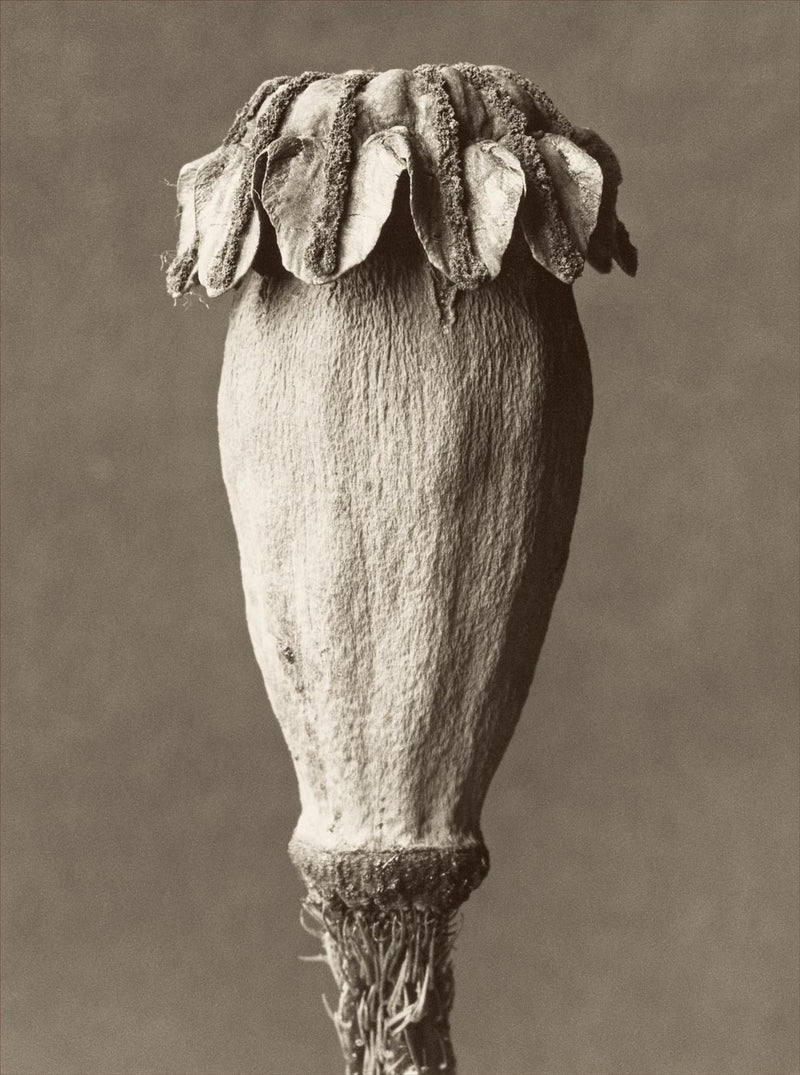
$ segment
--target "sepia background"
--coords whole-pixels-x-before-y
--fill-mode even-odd
[[[798,10],[794,3],[4,2],[3,21],[3,142],[4,672],[3,1069],[7,1075],[332,1075],[342,1067],[320,994],[333,992],[326,968],[297,961],[316,949],[297,921],[301,891],[285,849],[299,810],[294,775],[248,644],[234,537],[216,453],[215,396],[230,299],[172,303],[165,294],[159,256],[175,243],[175,179],[181,165],[218,145],[234,113],[261,80],[274,74],[466,60],[512,66],[542,85],[573,121],[597,129],[619,153],[625,174],[619,208],[641,253],[640,277],[586,275],[575,287],[595,372],[596,410],[572,555],[530,700],[486,804],[485,834],[494,862],[486,883],[467,903],[457,948],[454,1038],[463,1075],[792,1075],[797,1072],[797,295]]]

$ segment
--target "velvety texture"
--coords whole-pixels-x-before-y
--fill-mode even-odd
[[[218,402],[222,467],[238,538],[248,622],[258,662],[297,771],[302,808],[296,839],[319,850],[478,846],[484,796],[521,712],[567,560],[592,405],[588,357],[571,290],[533,263],[520,234],[511,244],[499,279],[472,291],[448,293],[443,311],[436,281],[405,210],[386,229],[371,258],[328,286],[307,285],[290,275],[246,277],[232,313]]]
[[[530,698],[482,811],[492,873],[470,899],[455,955],[459,981],[452,1027],[463,1075],[789,1075],[797,1072],[797,329],[797,7],[792,3],[202,3],[12,3],[2,3],[2,90],[4,649],[3,1071],[14,1075],[332,1075],[341,1060],[319,993],[333,994],[328,969],[297,961],[317,948],[296,920],[303,888],[285,851],[299,810],[295,775],[247,637],[233,526],[220,471],[215,406],[230,301],[166,300],[159,255],[176,232],[174,182],[182,163],[213,148],[260,78],[295,71],[404,67],[457,57],[510,66],[545,86],[568,116],[601,132],[618,153],[626,173],[619,200],[643,261],[637,280],[585,272],[574,289],[593,364],[595,407],[572,550]]]

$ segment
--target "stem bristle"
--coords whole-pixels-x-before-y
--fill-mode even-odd
[[[419,905],[396,906],[390,909],[364,908],[335,909],[307,900],[300,920],[306,930],[322,942],[325,957],[340,993],[335,1012],[326,999],[323,1003],[336,1028],[344,1056],[347,1075],[426,1075],[435,1071],[454,1072],[454,1063],[448,1020],[453,998],[453,975],[450,961],[456,930],[454,913]]]

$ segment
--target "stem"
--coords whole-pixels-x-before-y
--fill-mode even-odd
[[[410,904],[386,908],[338,909],[309,900],[303,906],[313,924],[304,924],[320,940],[340,993],[337,1011],[330,1011],[343,1051],[347,1075],[455,1075],[455,1060],[450,1039],[448,1019],[454,991],[450,956],[455,932],[453,913]]]

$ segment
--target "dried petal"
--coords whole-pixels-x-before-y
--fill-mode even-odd
[[[247,150],[238,145],[228,146],[228,161],[219,177],[208,176],[206,183],[195,183],[195,203],[200,236],[198,263],[198,277],[210,297],[216,297],[232,287],[244,276],[254,259],[259,244],[259,224],[251,199],[252,161]]]
[[[391,211],[397,183],[401,173],[410,169],[411,154],[408,131],[403,127],[395,127],[370,136],[356,153],[351,178],[350,196],[341,223],[339,237],[339,260],[336,276],[341,274],[364,260],[375,247],[383,226]]]
[[[261,201],[274,227],[283,265],[291,274],[308,283],[324,282],[315,277],[305,260],[305,254],[313,236],[313,225],[319,214],[324,192],[325,147],[318,139],[285,136],[273,142],[266,154],[266,167],[261,189]]]
[[[224,156],[223,151],[219,149],[212,153],[186,164],[180,171],[177,184],[177,196],[180,214],[179,237],[175,256],[167,271],[167,287],[170,294],[175,298],[189,289],[195,280],[199,241],[197,219],[195,209],[195,187],[198,175],[209,167],[214,167]]]
[[[603,186],[603,175],[597,160],[564,136],[547,134],[538,141],[538,147],[553,181],[561,211],[580,252],[586,254],[590,237],[596,225]]]
[[[614,260],[629,276],[634,276],[638,266],[637,250],[630,242],[627,230],[616,217],[616,205],[619,187],[622,181],[622,172],[617,158],[613,151],[602,138],[590,129],[574,128],[574,141],[597,161],[603,173],[603,188],[597,224],[589,242],[587,258],[592,267],[601,272],[610,272]]]
[[[411,207],[416,229],[430,261],[459,288],[470,289],[485,281],[488,276],[485,268],[476,257],[470,241],[460,144],[460,125],[450,94],[444,68],[422,65],[413,71],[416,80],[413,98],[415,139],[414,144],[414,169],[411,186]]]
[[[465,186],[468,198],[467,211],[473,248],[492,280],[499,274],[503,256],[511,237],[519,203],[525,188],[525,177],[519,161],[507,150],[493,141],[486,140],[465,146],[463,156]]]
[[[534,257],[540,264],[564,283],[571,284],[582,271],[584,259],[573,238],[560,207],[555,184],[546,166],[537,141],[528,137],[520,140],[520,151],[523,155],[528,192],[522,206],[521,217],[524,235]]]

